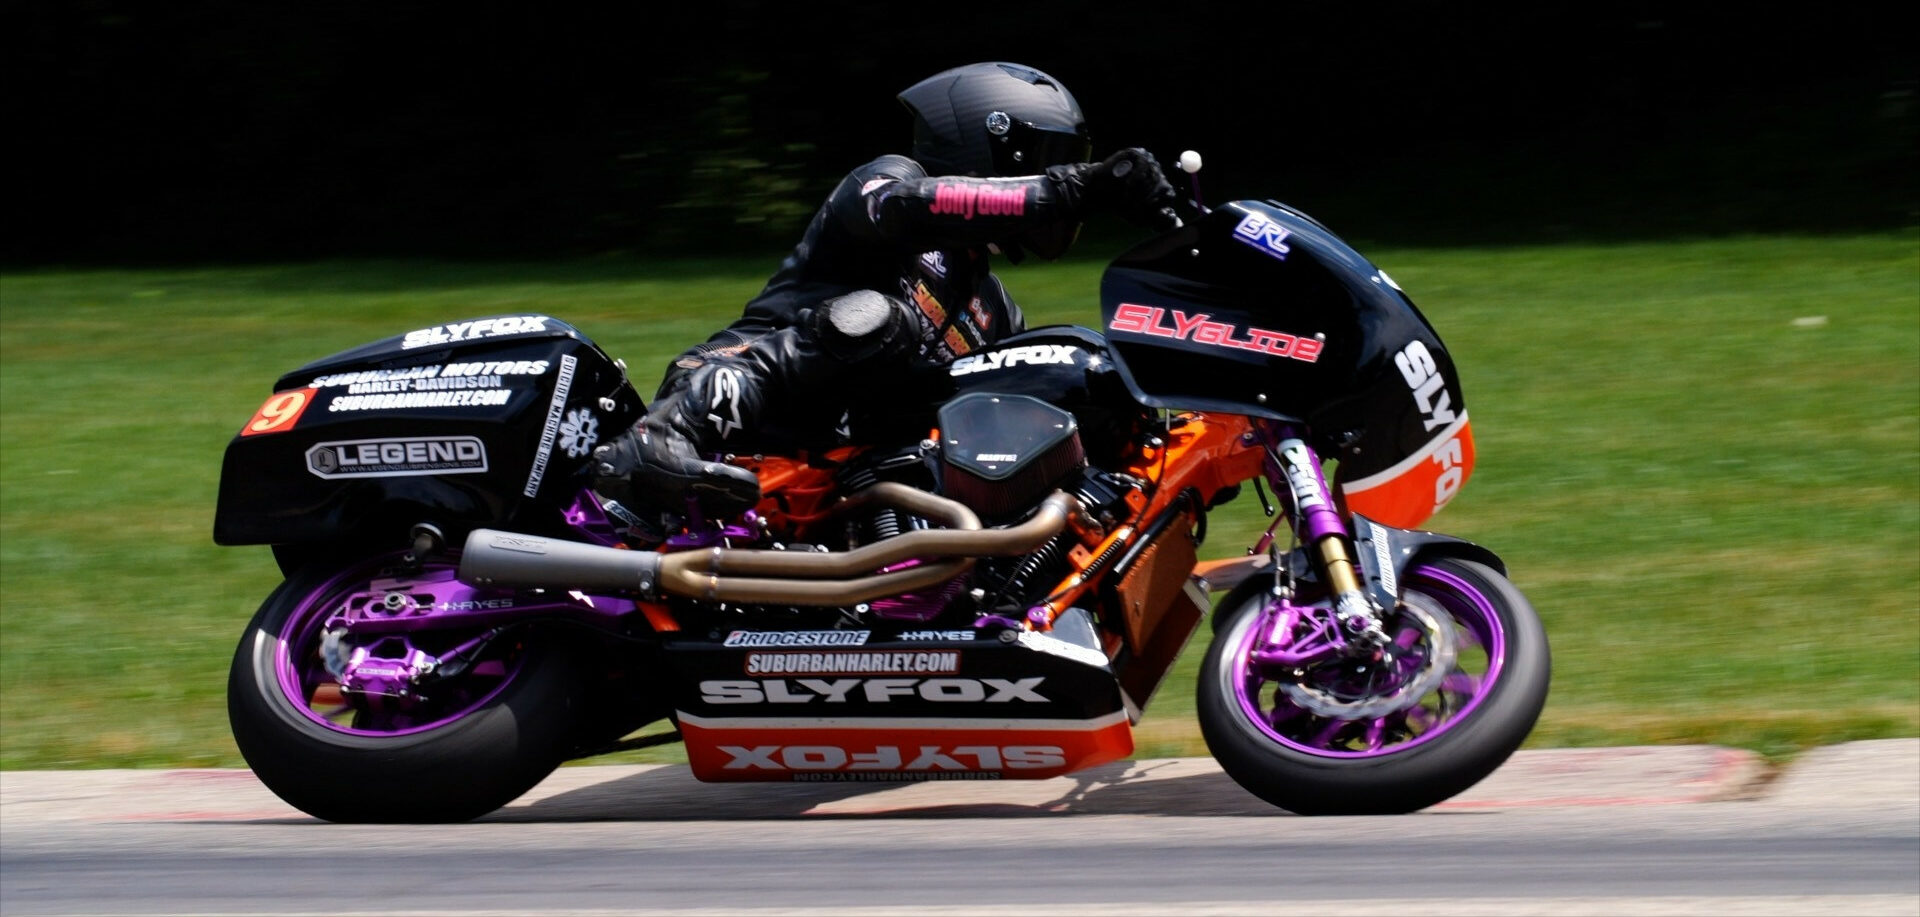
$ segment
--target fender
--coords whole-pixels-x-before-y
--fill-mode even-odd
[[[1406,570],[1418,559],[1433,556],[1448,556],[1486,564],[1505,576],[1507,572],[1504,562],[1492,551],[1478,544],[1445,534],[1389,526],[1358,514],[1349,514],[1354,534],[1356,558],[1364,575],[1368,595],[1383,609],[1393,609],[1398,602],[1399,583]]]

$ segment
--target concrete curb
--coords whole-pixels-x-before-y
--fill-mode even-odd
[[[1122,761],[1068,776],[1036,781],[961,781],[896,784],[707,784],[694,781],[685,765],[611,765],[566,767],[506,808],[487,816],[486,821],[695,820],[815,817],[987,817],[1116,814],[1184,816],[1287,816],[1236,786],[1209,757]],[[1521,751],[1480,784],[1429,811],[1706,803],[1742,801],[1800,805],[1920,805],[1920,738],[1853,743],[1812,751],[1777,778],[1753,752],[1716,746],[1645,746]],[[240,821],[306,820],[242,769],[124,770],[0,772],[0,821]]]

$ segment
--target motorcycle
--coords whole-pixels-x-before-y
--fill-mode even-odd
[[[287,372],[224,453],[213,538],[221,545],[270,545],[284,579],[245,628],[229,674],[229,717],[239,751],[265,786],[301,811],[332,822],[449,822],[473,819],[511,802],[569,760],[678,740],[698,781],[877,781],[1049,778],[1129,757],[1138,720],[1211,607],[1212,625],[1195,688],[1200,734],[1225,773],[1262,800],[1297,814],[1408,813],[1446,801],[1494,772],[1529,736],[1548,695],[1549,644],[1537,615],[1489,548],[1417,527],[1454,497],[1472,472],[1474,448],[1458,374],[1434,328],[1393,280],[1318,221],[1276,200],[1240,200],[1209,209],[1117,256],[1102,274],[1100,330],[1065,324],[1031,329],[873,394],[849,416],[851,444],[788,455],[719,455],[758,474],[764,499],[736,518],[706,519],[694,503],[668,519],[603,498],[589,486],[592,447],[645,412],[624,367],[574,326],[546,314],[500,314],[420,327]],[[1199,562],[1208,516],[1250,482],[1272,523],[1240,559]]]

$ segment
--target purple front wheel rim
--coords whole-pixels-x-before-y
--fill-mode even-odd
[[[1257,624],[1262,615],[1249,615],[1254,624],[1237,627],[1238,641],[1231,649],[1233,661],[1227,674],[1241,715],[1272,742],[1307,755],[1344,759],[1365,759],[1394,755],[1431,742],[1469,719],[1499,683],[1507,650],[1506,631],[1496,604],[1475,585],[1446,570],[1431,566],[1415,566],[1402,577],[1409,593],[1427,601],[1443,626],[1454,626],[1461,656],[1437,688],[1405,710],[1374,719],[1344,721],[1318,715],[1294,705],[1286,696],[1273,688],[1276,683],[1262,676],[1250,657],[1265,630]]]

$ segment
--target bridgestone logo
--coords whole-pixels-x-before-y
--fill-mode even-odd
[[[306,453],[307,469],[317,477],[328,479],[478,473],[488,471],[485,444],[475,436],[398,438],[327,442],[315,444]]]
[[[949,674],[959,671],[960,653],[953,651],[931,651],[927,652],[895,652],[751,653],[747,656],[746,673],[750,675],[922,673]]]
[[[729,647],[803,647],[856,646],[865,645],[871,631],[732,631],[725,639],[723,645]]]

